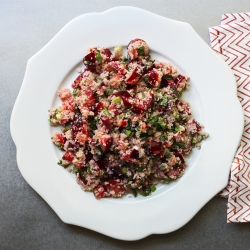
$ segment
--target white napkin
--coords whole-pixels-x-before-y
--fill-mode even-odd
[[[250,222],[250,13],[231,13],[229,14],[223,14],[220,26],[209,28],[211,47],[216,52],[222,57],[232,70],[236,79],[238,91],[238,97],[244,110],[245,120],[244,132],[233,162],[231,168],[231,173],[227,187],[219,193],[220,196],[228,198],[227,213],[227,222]]]

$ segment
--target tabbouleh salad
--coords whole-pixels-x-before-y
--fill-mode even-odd
[[[56,109],[50,109],[49,114],[49,119],[51,126],[62,125],[61,132],[57,132],[52,135],[52,141],[60,149],[64,151],[62,158],[58,163],[76,175],[77,182],[84,190],[93,192],[97,199],[108,197],[121,197],[129,193],[147,196],[156,190],[156,183],[161,182],[167,183],[182,176],[186,167],[184,156],[190,153],[194,147],[200,148],[200,142],[209,136],[201,131],[203,127],[191,117],[191,110],[188,102],[180,98],[183,91],[189,87],[188,77],[179,73],[170,63],[162,62],[152,59],[149,53],[149,47],[143,39],[134,39],[127,45],[127,57],[123,57],[122,46],[115,47],[113,53],[107,48],[96,47],[90,48],[89,52],[83,59],[85,69],[75,80],[72,84],[73,91],[67,88],[58,91],[58,95],[62,101],[62,105]]]

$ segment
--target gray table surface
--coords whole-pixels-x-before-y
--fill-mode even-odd
[[[192,0],[170,0],[166,1],[160,0],[151,1],[147,0],[102,0],[83,1],[38,0],[34,1],[28,0],[0,0],[0,129],[0,245],[0,249],[144,249],[250,249],[250,224],[226,224],[226,199],[216,197],[206,204],[188,224],[173,233],[160,235],[152,235],[144,239],[133,242],[119,241],[89,230],[75,226],[64,224],[47,204],[25,181],[18,170],[16,160],[16,149],[10,135],[9,122],[12,109],[16,98],[20,89],[25,71],[27,60],[48,42],[65,24],[78,15],[90,12],[100,12],[115,6],[125,5],[136,6],[166,17],[190,23],[202,38],[209,44],[208,27],[219,25],[222,13],[243,12],[250,12],[250,0],[244,0]]]

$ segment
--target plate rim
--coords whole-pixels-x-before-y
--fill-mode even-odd
[[[201,42],[207,46],[208,46],[199,36],[190,25],[184,22],[177,21],[163,17],[145,10],[138,8],[126,6],[119,6],[107,10],[103,12],[83,14],[75,18],[67,24],[40,50],[33,56],[28,61],[26,70],[23,82],[17,98],[11,115],[10,126],[11,135],[17,149],[17,162],[19,170],[25,179],[34,190],[46,201],[64,222],[75,225],[82,226],[76,223],[75,219],[71,220],[69,216],[63,212],[58,210],[58,208],[52,205],[51,201],[44,192],[41,192],[40,188],[33,184],[31,180],[31,174],[27,173],[23,159],[21,160],[20,154],[22,150],[19,146],[21,143],[19,138],[16,124],[18,119],[20,121],[20,116],[17,112],[18,105],[23,98],[28,87],[29,77],[34,66],[37,62],[38,58],[44,51],[48,50],[50,45],[61,35],[67,32],[68,28],[73,27],[77,22],[81,22],[81,17],[90,18],[100,16],[106,16],[122,12],[131,11],[140,15],[149,15],[153,18],[177,24],[192,32],[192,35],[196,36],[197,41]],[[126,232],[126,235],[122,235],[121,232],[116,232],[108,227],[105,231],[102,227],[99,231],[97,227],[90,224],[89,221],[87,227],[85,223],[84,227],[88,228],[118,239],[127,240],[137,240],[145,237],[151,234],[158,233],[168,233],[174,231],[183,226],[216,194],[213,190],[213,195],[211,192],[204,201],[202,199],[202,205],[195,209],[197,211],[193,212],[191,217],[189,214],[189,218],[173,226],[169,229],[164,230],[163,226],[157,230],[149,230],[144,226],[144,231],[139,234],[131,233]],[[237,107],[239,114],[241,110],[241,120],[237,126],[242,128],[241,132],[238,130],[238,141],[239,143],[243,130],[244,122],[244,115],[239,101],[237,95],[236,82],[235,85],[235,104],[237,100]],[[227,179],[225,175],[223,183],[222,181],[220,187],[227,185]],[[218,57],[218,61],[226,65],[222,59]],[[229,173],[230,169],[229,165],[227,172]],[[236,151],[237,145],[234,146]],[[216,53],[211,50],[211,53]],[[231,155],[232,160],[234,155]]]

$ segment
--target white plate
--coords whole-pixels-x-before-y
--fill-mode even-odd
[[[17,160],[20,171],[25,179],[46,201],[64,222],[84,227],[118,239],[129,240],[136,240],[151,234],[167,233],[178,229],[186,223],[217,193],[226,186],[231,163],[243,130],[243,112],[236,94],[236,84],[233,74],[227,66],[209,47],[197,34],[189,24],[168,19],[137,8],[129,7],[117,7],[101,13],[93,13],[80,16],[70,22],[43,48],[29,60],[22,86],[13,110],[11,120],[11,133],[17,148]],[[194,116],[198,121],[205,125],[205,129],[211,136],[202,143],[202,149],[194,151],[188,159],[188,167],[183,177],[170,185],[159,186],[157,190],[149,197],[140,197],[135,198],[128,196],[121,199],[106,199],[96,200],[92,193],[84,192],[75,181],[75,177],[56,164],[60,156],[59,152],[50,141],[52,129],[48,122],[48,108],[59,106],[59,100],[56,94],[59,87],[70,86],[72,80],[77,76],[76,67],[83,67],[81,61],[89,46],[96,46],[111,47],[118,45],[126,46],[130,40],[136,38],[142,38],[148,43],[154,58],[172,62],[181,72],[190,76],[191,88],[185,93],[184,98],[190,101]]]

